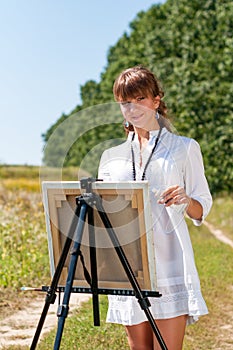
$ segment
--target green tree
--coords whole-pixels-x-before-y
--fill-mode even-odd
[[[233,38],[232,34],[233,24],[233,4],[231,0],[176,0],[167,0],[163,5],[153,5],[147,12],[140,12],[130,24],[129,31],[124,33],[115,45],[109,48],[108,57],[108,64],[102,73],[100,82],[89,81],[81,87],[82,105],[75,108],[71,115],[91,106],[113,101],[112,90],[113,83],[117,75],[124,69],[138,64],[142,64],[150,68],[161,79],[165,92],[165,101],[169,108],[170,115],[176,128],[179,133],[196,139],[200,144],[203,152],[207,178],[212,192],[232,191],[233,176],[232,167],[232,126],[233,122],[232,103],[232,76]],[[98,159],[103,147],[103,142],[110,139],[122,140],[123,134],[119,115],[119,123],[103,127],[95,125],[96,131],[92,128],[74,143],[70,149],[64,165],[80,165],[83,159],[97,144],[101,145],[98,152],[92,154],[91,163],[98,163]],[[45,164],[59,166],[59,154],[61,146],[54,149],[47,148],[44,159]],[[71,116],[63,116],[43,135],[46,146],[53,132],[63,121]],[[66,144],[63,138],[70,137],[69,132],[60,132],[59,137],[62,143]],[[85,125],[89,116],[82,114],[80,118]]]

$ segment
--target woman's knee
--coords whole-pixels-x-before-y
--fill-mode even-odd
[[[153,333],[151,327],[148,322],[144,322],[137,325],[130,326],[126,326],[126,331],[128,338],[128,342],[131,350],[152,350],[153,348]]]
[[[166,345],[169,350],[182,350],[183,341],[185,333],[187,317],[187,315],[183,315],[171,319],[159,320],[155,321],[159,329],[164,341]],[[154,335],[154,350],[160,349],[157,339],[156,339]]]

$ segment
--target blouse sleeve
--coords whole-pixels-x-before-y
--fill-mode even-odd
[[[201,225],[204,220],[208,214],[212,205],[212,197],[210,193],[209,187],[205,176],[204,167],[202,156],[199,144],[195,140],[191,139],[188,150],[187,157],[185,164],[185,169],[184,173],[185,179],[185,188],[187,195],[196,200],[202,205],[203,211],[203,215],[201,220],[192,219],[193,223],[197,226]]]

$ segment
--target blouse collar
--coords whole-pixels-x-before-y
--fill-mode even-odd
[[[153,130],[149,131],[149,141],[153,139],[153,138],[158,136],[159,130],[160,129],[155,129],[157,130]],[[132,141],[132,136],[133,138],[134,131],[130,131],[127,138],[128,141]],[[161,133],[161,135],[165,133],[167,131],[165,127],[163,127],[163,129]],[[134,140],[138,140],[138,138],[136,134],[135,135]]]

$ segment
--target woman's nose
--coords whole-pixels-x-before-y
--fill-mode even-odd
[[[132,101],[128,103],[127,102],[126,109],[129,111],[136,111],[134,110],[138,109],[138,107],[137,102]]]

